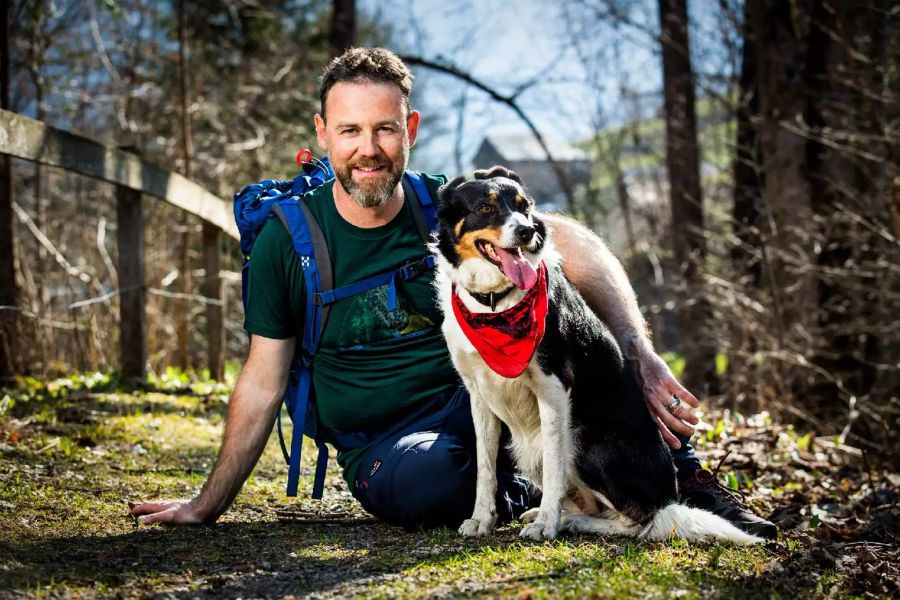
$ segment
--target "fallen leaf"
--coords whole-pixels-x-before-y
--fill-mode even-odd
[[[526,587],[521,590],[517,596],[517,600],[532,600],[535,596],[534,590],[528,587]]]

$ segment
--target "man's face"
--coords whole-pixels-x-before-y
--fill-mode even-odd
[[[405,99],[397,86],[387,83],[365,82],[342,82],[334,85],[328,93],[325,106],[327,122],[319,114],[315,118],[319,145],[327,152],[339,183],[362,208],[381,206],[388,201],[399,183],[408,161],[410,147],[415,141],[419,116],[415,111],[407,115]]]

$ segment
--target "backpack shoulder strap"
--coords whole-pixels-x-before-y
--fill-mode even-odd
[[[271,208],[290,234],[294,248],[301,260],[306,290],[306,304],[304,318],[304,328],[295,376],[297,380],[288,393],[293,389],[293,396],[289,404],[293,426],[290,455],[288,455],[282,433],[279,411],[278,422],[279,441],[288,463],[287,495],[292,497],[297,495],[300,471],[300,459],[303,435],[315,425],[316,434],[314,438],[318,449],[317,463],[312,493],[313,499],[322,499],[328,454],[327,448],[319,435],[318,423],[307,423],[307,419],[315,419],[315,412],[309,410],[311,398],[311,358],[316,353],[330,308],[315,301],[321,289],[331,289],[333,280],[332,264],[323,232],[317,221],[303,198],[296,196],[277,203]]]
[[[306,202],[302,198],[297,200],[309,226],[319,278],[319,290],[324,290],[332,289],[334,285],[333,278],[333,268],[324,234]],[[319,329],[316,340],[320,339],[330,312],[330,306],[322,306],[322,312],[319,324]],[[308,300],[314,296],[308,290],[307,295]],[[319,345],[317,340],[316,349]],[[319,291],[313,290],[312,293]]]
[[[273,205],[272,211],[282,222],[291,236],[294,248],[301,259],[303,269],[307,303],[305,315],[302,346],[308,358],[316,353],[331,307],[315,302],[320,290],[330,290],[333,286],[333,269],[326,241],[322,230],[303,197],[293,197]]]
[[[407,198],[411,199],[415,197],[418,201],[409,203],[418,230],[421,237],[426,243],[431,241],[431,233],[437,229],[436,207],[421,175],[416,172],[408,170],[404,172],[403,187]]]

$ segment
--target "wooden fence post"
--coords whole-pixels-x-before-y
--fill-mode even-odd
[[[120,292],[120,370],[123,377],[144,379],[146,374],[147,345],[146,326],[146,286],[144,268],[144,237],[142,211],[142,196],[140,192],[123,186],[116,186],[118,263],[117,267]]]
[[[222,281],[219,273],[221,268],[220,263],[221,229],[211,223],[203,221],[203,236],[204,258],[206,275],[203,285],[203,295],[207,298],[214,301],[206,304],[208,363],[211,377],[216,380],[221,380],[223,376],[224,362],[224,314]]]

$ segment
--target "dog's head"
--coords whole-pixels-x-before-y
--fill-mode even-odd
[[[546,229],[542,221],[533,215],[534,201],[526,192],[518,175],[512,171],[498,165],[489,169],[475,171],[474,178],[458,177],[439,189],[438,218],[439,222],[437,247],[440,253],[454,269],[454,279],[471,291],[482,292],[498,291],[510,287],[510,282],[522,290],[530,289],[537,280],[537,267],[546,237]]]

